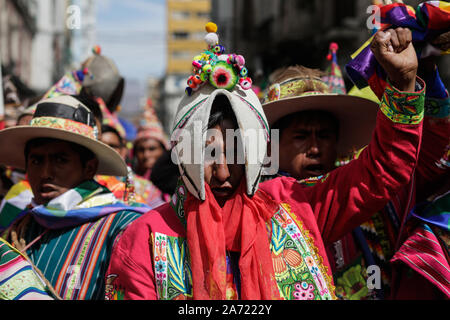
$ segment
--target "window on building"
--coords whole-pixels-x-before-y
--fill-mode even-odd
[[[181,60],[185,60],[192,59],[193,55],[191,52],[187,51],[173,51],[171,55],[173,59]]]
[[[204,40],[205,36],[205,32],[201,31],[203,32],[194,32],[190,34],[190,39],[195,40]],[[223,36],[223,33],[222,34]]]
[[[178,32],[173,32],[172,35],[172,39],[175,40],[184,40],[188,39],[189,35],[187,32],[183,32],[177,31]]]
[[[174,20],[182,20],[189,19],[190,17],[190,13],[187,11],[172,11],[171,16]]]
[[[210,17],[210,16],[209,12],[197,12],[196,14],[197,18],[202,19],[209,19]]]

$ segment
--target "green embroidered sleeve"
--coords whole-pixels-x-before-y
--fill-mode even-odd
[[[419,78],[416,79],[421,89],[416,92],[404,92],[400,91],[391,85],[389,82],[382,97],[380,106],[383,113],[384,114],[395,123],[406,124],[418,124],[422,121],[424,114],[425,92],[425,83]]]

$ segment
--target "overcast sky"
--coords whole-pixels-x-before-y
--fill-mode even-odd
[[[143,94],[145,89],[145,81],[149,76],[160,77],[164,75],[166,64],[166,9],[165,0],[97,0],[96,28],[97,32],[96,36],[97,42],[102,48],[102,53],[115,61],[121,73],[126,79],[129,85],[125,93],[125,100],[133,99],[130,95],[136,95],[137,90]],[[135,88],[135,80],[140,81],[140,89]]]

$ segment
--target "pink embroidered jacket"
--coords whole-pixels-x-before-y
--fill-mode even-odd
[[[416,93],[405,93],[388,86],[384,95],[372,140],[368,147],[363,151],[358,159],[317,179],[314,185],[307,187],[290,178],[282,177],[262,183],[258,186],[280,204],[280,209],[267,224],[270,248],[274,265],[274,270],[281,296],[286,299],[335,299],[331,271],[325,247],[368,219],[370,214],[382,208],[392,194],[408,183],[416,165],[421,140],[425,84],[421,81],[423,89]],[[185,237],[185,230],[175,211],[176,198],[173,203],[161,206],[145,214],[128,227],[114,247],[106,279],[106,299],[186,299],[192,296],[192,277],[196,276],[190,272],[189,252]]]

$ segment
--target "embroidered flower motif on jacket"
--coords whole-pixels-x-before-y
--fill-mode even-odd
[[[318,254],[318,250],[309,236],[308,231],[303,229],[302,223],[294,218],[290,211],[290,206],[287,204],[281,204],[280,209],[272,219],[272,226],[271,247],[275,276],[279,286],[280,292],[285,299],[297,299],[300,294],[298,284],[305,283],[308,290],[313,289],[311,292],[315,299],[334,299],[334,288],[326,269],[323,265],[323,259]]]
[[[159,233],[154,233],[152,237],[154,260],[154,266],[158,297],[161,300],[183,300],[192,298],[192,273],[189,264],[190,260],[188,254],[187,244],[186,240],[182,238],[172,237]]]

